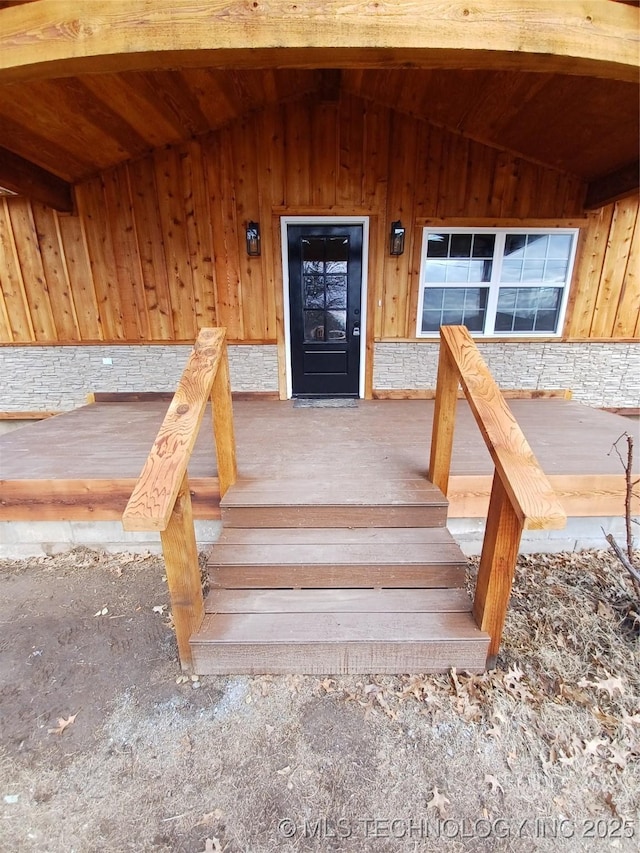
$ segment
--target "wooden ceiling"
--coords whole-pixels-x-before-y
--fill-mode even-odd
[[[309,97],[336,101],[342,91],[375,101],[483,143],[575,175],[591,185],[596,202],[615,178],[628,190],[630,182],[636,184],[639,136],[638,85],[624,80],[539,71],[408,68],[355,68],[333,69],[184,67],[171,69],[133,70],[0,83],[0,186],[31,194],[44,187],[48,193],[40,198],[61,207],[70,204],[69,185],[130,159],[135,159],[162,145],[178,143],[221,127],[247,113],[282,102]]]

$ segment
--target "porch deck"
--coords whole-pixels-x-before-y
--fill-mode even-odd
[[[357,401],[356,408],[294,408],[292,401],[238,400],[234,402],[239,484],[253,499],[272,498],[277,483],[287,482],[291,501],[297,492],[306,502],[314,491],[336,496],[365,490],[370,497],[377,488],[386,503],[391,490],[410,491],[426,478],[434,403],[430,401]],[[0,521],[47,521],[119,520],[168,406],[165,400],[143,402],[99,402],[35,423],[0,436]],[[610,447],[624,431],[637,431],[637,423],[626,418],[562,399],[510,400],[511,407],[541,465],[561,499],[567,515],[576,517],[619,516],[623,513],[624,478],[621,463]],[[449,518],[478,518],[486,515],[493,465],[466,402],[459,401],[449,494]],[[196,518],[219,519],[219,492],[208,411],[192,457],[189,474]]]

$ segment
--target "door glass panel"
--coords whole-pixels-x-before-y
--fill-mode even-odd
[[[348,237],[301,237],[302,270],[302,285],[303,293],[302,308],[304,316],[304,343],[312,343],[347,340],[348,265],[350,242]]]
[[[326,304],[327,308],[347,308],[347,274],[343,275],[326,275]]]
[[[325,289],[325,283],[324,276],[320,275],[304,275],[304,309],[310,309],[317,308],[324,309]]]
[[[326,312],[327,340],[331,341],[346,340],[346,311],[337,311],[331,310]]]
[[[305,343],[320,342],[325,340],[325,311],[304,310],[304,339]]]
[[[333,238],[324,238],[324,242],[326,249],[325,261],[329,262],[340,262],[347,263],[349,254],[349,239],[346,237],[337,237]]]

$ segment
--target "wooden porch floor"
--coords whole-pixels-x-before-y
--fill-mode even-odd
[[[423,401],[361,401],[353,408],[296,408],[291,401],[237,401],[234,405],[239,477],[220,503],[209,415],[203,425],[189,470],[195,517],[223,519],[223,532],[209,563],[211,590],[205,602],[205,619],[190,640],[193,664],[198,673],[331,673],[468,670],[481,671],[487,662],[490,637],[477,627],[465,589],[465,557],[447,529],[447,502],[426,476],[434,403]],[[0,436],[0,519],[73,520],[119,518],[165,413],[166,401],[127,403],[96,403]],[[630,426],[627,419],[562,400],[512,401],[512,408],[540,462],[575,515],[621,515],[624,478],[611,444]],[[484,515],[493,466],[466,403],[460,402],[453,462],[449,515]]]
[[[377,481],[384,490],[412,488],[426,476],[434,404],[430,401],[358,401],[357,408],[294,408],[291,401],[235,401],[234,405],[239,477],[254,498],[272,492],[275,480],[298,481],[301,492],[308,496],[311,487],[344,493],[344,484],[357,491],[359,483]],[[165,401],[126,403],[94,403],[0,436],[0,520],[94,520],[119,519],[167,408]],[[621,516],[623,477],[619,459],[611,450],[612,444],[625,430],[632,431],[638,425],[624,417],[563,400],[510,400],[511,408],[570,516]],[[465,401],[460,401],[453,454],[449,517],[482,517],[486,512],[493,465]],[[196,518],[220,518],[217,482],[210,419],[207,413],[189,468]]]

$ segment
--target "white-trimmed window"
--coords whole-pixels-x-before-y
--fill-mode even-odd
[[[424,228],[423,235],[417,332],[418,337],[437,336],[441,325],[466,325],[475,336],[534,336],[551,337],[561,334],[578,235],[577,229],[503,228]]]

